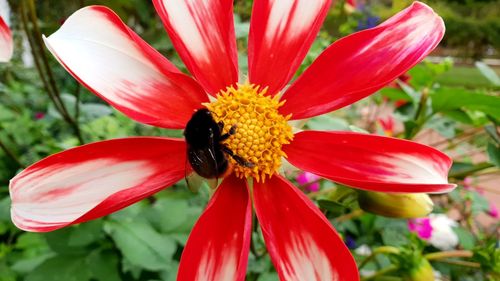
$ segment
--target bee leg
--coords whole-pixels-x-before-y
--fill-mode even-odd
[[[236,133],[236,125],[233,125],[228,132],[228,133],[225,134],[220,137],[219,141],[223,141],[225,140]],[[219,127],[222,122],[217,123],[219,124]]]
[[[221,121],[220,120],[217,124],[219,128],[220,131],[222,131],[224,127],[224,123]]]
[[[241,157],[237,155],[235,155],[233,151],[227,147],[223,145],[221,147],[223,151],[233,158],[239,165],[249,168],[253,168],[255,165],[254,163],[247,161]]]

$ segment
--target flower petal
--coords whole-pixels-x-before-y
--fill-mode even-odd
[[[283,88],[291,79],[302,62],[317,35],[330,6],[332,0],[255,0],[253,6],[250,29],[248,51],[249,79],[251,83],[269,87],[268,93],[273,95]]]
[[[45,39],[45,43],[53,54],[70,73],[90,90],[133,119],[143,123],[169,128],[183,128],[191,116],[194,110],[200,108],[202,102],[209,101],[202,88],[191,78],[183,74],[170,62],[145,42],[121,21],[115,13],[106,7],[98,6],[91,6],[79,10],[69,17],[58,31]]]
[[[417,1],[409,7],[375,28],[359,32],[338,40],[324,51],[302,75],[290,87],[281,98],[287,101],[279,111],[285,115],[292,113],[292,119],[301,119],[326,113],[346,106],[373,93],[397,78],[418,63],[434,49],[443,37],[445,28],[442,19],[427,6]]]
[[[10,193],[12,201],[11,214],[12,220],[16,226],[23,230],[41,232],[49,231],[104,216],[134,203],[175,183],[185,176],[186,152],[185,142],[179,139],[135,137],[97,142],[70,149],[48,157],[32,165],[13,178],[10,183]]]
[[[177,280],[181,281],[194,280],[216,280],[241,281],[245,279],[250,243],[251,227],[251,204],[245,180],[238,179],[233,175],[229,175],[222,183],[194,227],[182,254]]]
[[[280,176],[274,176],[262,183],[255,182],[253,191],[255,208],[270,255],[281,280],[291,281],[295,280],[305,281],[359,280],[356,264],[347,247],[328,221],[315,205],[301,192]]]
[[[238,62],[233,17],[233,0],[153,0],[154,5],[161,18],[175,48],[191,73],[210,94],[214,94],[225,88],[238,82]]]
[[[7,62],[11,59],[13,52],[13,43],[11,31],[1,16],[0,19],[0,62]]]
[[[449,184],[447,180],[447,174],[451,166],[452,160],[443,153],[431,147],[405,140],[374,135],[349,132],[334,132],[304,131],[296,134],[292,143],[284,147],[284,151],[288,156],[288,162],[299,168],[340,183],[361,189],[376,191],[410,193],[415,192],[426,193],[447,192],[454,188],[455,184]]]

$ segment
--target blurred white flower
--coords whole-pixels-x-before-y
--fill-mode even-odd
[[[430,239],[428,240],[430,244],[437,248],[441,250],[450,250],[456,247],[459,241],[458,237],[452,228],[458,226],[457,222],[451,219],[445,214],[430,214],[430,221],[432,228],[432,233]]]
[[[372,254],[371,248],[368,245],[364,244],[354,250],[354,251],[357,255],[364,256],[368,256]]]

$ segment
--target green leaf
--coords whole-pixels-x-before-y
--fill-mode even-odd
[[[490,204],[488,200],[478,193],[473,191],[470,194],[472,200],[471,209],[472,213],[475,214],[488,211],[490,208]]]
[[[449,119],[441,117],[435,116],[432,117],[425,125],[425,127],[433,129],[443,136],[444,137],[448,139],[455,137],[455,127],[456,123]]]
[[[270,272],[272,273],[265,273],[261,274],[257,280],[258,281],[278,281],[279,279],[278,274],[274,272]]]
[[[440,88],[431,93],[433,112],[449,111],[447,110],[461,109],[478,110],[490,115],[496,119],[500,120],[500,102],[500,98],[495,96],[485,94],[479,91],[471,91],[466,89],[454,88]]]
[[[500,78],[493,69],[483,62],[477,61],[475,64],[475,65],[480,72],[494,85],[496,86],[500,86]]]
[[[161,279],[163,281],[176,281],[177,279],[177,275],[179,264],[177,261],[173,261],[172,263],[165,266],[164,270],[160,273]]]
[[[81,247],[86,246],[103,238],[104,234],[102,230],[103,223],[102,220],[95,220],[74,226],[68,239],[68,246],[75,247]]]
[[[396,88],[393,88],[387,87],[380,90],[381,95],[387,97],[391,100],[393,101],[402,100],[411,101],[411,97],[406,93],[400,89]]]
[[[33,257],[29,257],[21,259],[13,264],[11,267],[11,269],[17,272],[22,273],[28,273],[32,271],[46,260],[53,257],[55,253],[46,253],[48,254],[44,254]]]
[[[172,257],[176,250],[176,243],[170,238],[157,232],[150,224],[145,221],[134,220],[129,222],[115,221],[110,221],[105,224],[107,230],[126,259],[132,264],[149,270],[156,271],[163,269],[166,265],[172,261]]]
[[[87,258],[89,266],[92,270],[92,274],[93,278],[99,281],[120,281],[121,279],[119,273],[118,260],[117,255],[112,252],[102,251],[94,251]]]
[[[94,103],[86,103],[84,104],[80,104],[80,116],[84,118],[83,119],[84,121],[96,119],[105,116],[110,115],[114,112],[113,111],[110,107],[102,104]]]
[[[354,132],[361,133],[369,134],[370,133],[366,130],[362,128],[358,127],[354,125],[349,125],[349,130]]]
[[[459,240],[459,243],[463,249],[467,250],[471,250],[474,248],[475,244],[475,239],[473,235],[467,230],[461,227],[454,227],[453,230],[457,235]]]
[[[334,201],[322,199],[318,200],[319,207],[322,209],[327,210],[333,214],[334,216],[338,216],[344,213],[347,207],[343,205],[340,203]]]
[[[52,250],[59,254],[74,255],[79,255],[87,252],[87,250],[82,246],[80,245],[70,245],[70,241],[74,231],[72,227],[69,227],[46,233],[44,235],[49,246]],[[75,243],[74,239],[72,243]]]
[[[10,209],[11,201],[9,196],[6,196],[6,197],[0,200],[0,221],[3,221],[10,222]]]
[[[163,232],[168,233],[178,231],[179,227],[188,220],[188,215],[187,211],[189,207],[185,199],[168,198],[161,198],[156,201],[151,208],[146,211],[146,216],[153,224],[155,226]]]
[[[418,104],[420,100],[422,94],[418,91],[417,91],[409,85],[407,84],[401,83],[399,84],[402,89],[411,99],[414,104]]]
[[[489,161],[494,164],[498,167],[500,167],[500,147],[490,142],[487,147],[487,152],[489,157]]]
[[[0,281],[16,281],[16,275],[14,271],[4,262],[1,262],[0,260]]]
[[[19,236],[15,245],[15,248],[25,250],[39,248],[45,248],[47,245],[46,241],[43,239],[43,235],[38,233],[33,233],[25,232]]]
[[[243,39],[248,37],[249,30],[249,26],[250,26],[249,22],[243,22],[242,23],[241,18],[238,14],[234,14],[234,20],[235,34],[237,39]]]
[[[407,225],[407,220],[403,219],[391,219],[377,216],[374,227],[380,229],[380,231],[384,245],[395,246],[400,246],[404,245],[408,243],[408,233],[409,233]]]
[[[91,279],[91,275],[90,268],[86,265],[85,257],[71,256],[71,257],[60,255],[45,261],[26,276],[26,281],[48,281],[46,280],[55,281],[86,281]]]
[[[443,114],[450,118],[454,120],[462,123],[471,125],[474,124],[474,120],[463,110],[461,109],[454,109],[456,110],[452,110],[442,111]]]
[[[495,126],[493,125],[488,125],[484,127],[489,136],[498,144],[500,145],[500,136],[499,136]]]
[[[321,115],[310,119],[307,123],[307,127],[312,130],[349,130],[349,124],[343,119],[335,117],[332,116],[327,114],[328,115]]]

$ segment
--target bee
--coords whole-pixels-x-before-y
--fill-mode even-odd
[[[237,164],[251,168],[255,165],[232,152],[223,142],[236,133],[237,125],[232,125],[228,132],[223,134],[224,123],[215,121],[210,111],[205,108],[197,110],[192,116],[185,127],[184,134],[187,145],[187,160],[194,171],[200,176],[206,179],[216,179],[223,177],[231,171],[231,164],[228,160],[228,156],[233,158]]]

